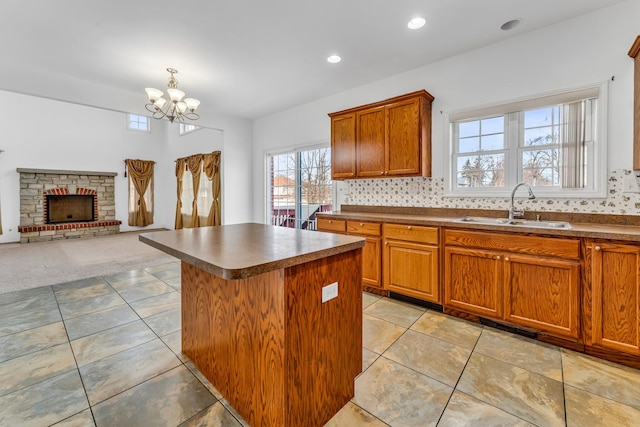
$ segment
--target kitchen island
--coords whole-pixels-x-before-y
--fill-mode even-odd
[[[362,303],[361,278],[362,238],[255,224],[237,224],[221,226],[147,233],[140,235],[140,240],[181,260],[182,302],[182,350],[251,426],[322,426],[354,396],[354,378],[362,371]]]

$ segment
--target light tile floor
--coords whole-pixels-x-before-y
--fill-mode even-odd
[[[160,266],[0,295],[0,426],[236,426],[247,425],[180,351],[180,282],[178,262]],[[365,293],[363,300],[363,373],[357,378],[355,398],[326,425],[331,427],[372,426],[557,426],[640,426],[640,371],[604,361],[447,316],[409,304]]]

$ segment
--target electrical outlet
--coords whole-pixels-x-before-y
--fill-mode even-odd
[[[638,183],[638,181],[635,175],[633,174],[626,176],[623,180],[623,193],[640,193],[640,187]]]
[[[330,284],[323,287],[322,290],[322,303],[324,303],[328,301],[337,297],[338,295],[338,282],[335,282]]]

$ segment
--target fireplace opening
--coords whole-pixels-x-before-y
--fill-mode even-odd
[[[46,215],[47,223],[52,224],[72,222],[87,222],[94,221],[94,195],[67,194],[65,195],[46,195],[47,203]]]

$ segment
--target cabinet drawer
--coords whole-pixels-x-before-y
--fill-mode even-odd
[[[393,224],[389,224],[385,223],[383,227],[384,239],[392,239],[434,244],[438,245],[438,229],[435,227],[428,227],[411,225]]]
[[[447,229],[445,232],[445,244],[466,247],[471,247],[501,251],[506,251],[525,254],[560,257],[570,259],[580,259],[580,241],[576,239],[572,239],[549,237],[543,237],[524,235],[506,234],[490,232],[479,232]]]
[[[354,221],[347,221],[347,233],[352,234],[356,234],[376,236],[381,236],[381,224],[379,223],[364,222]]]
[[[325,231],[341,233],[345,233],[346,229],[346,221],[342,220],[328,219],[322,218],[318,218],[317,227],[319,231]]]

